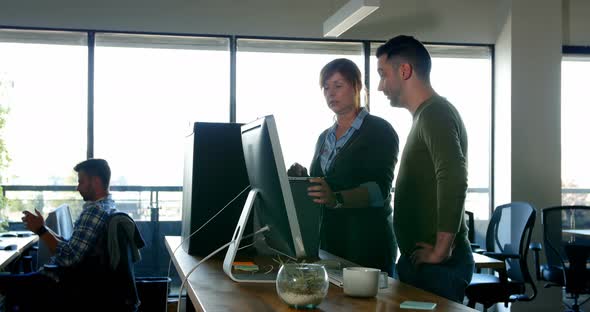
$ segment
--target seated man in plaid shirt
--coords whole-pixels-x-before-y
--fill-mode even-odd
[[[53,254],[50,263],[63,268],[74,267],[92,256],[103,252],[98,242],[101,234],[106,232],[106,223],[110,215],[116,212],[115,204],[109,193],[109,186],[111,173],[108,163],[102,159],[89,159],[78,164],[74,168],[78,175],[78,184],[77,189],[85,202],[82,212],[75,223],[72,236],[69,240],[65,240],[46,228],[44,219],[38,210],[35,214],[24,210],[22,220],[25,227],[37,234]],[[0,276],[0,292],[6,294],[8,306],[12,301],[21,302],[28,297],[30,301],[36,301],[40,298],[48,299],[53,297],[59,277],[59,274],[42,271],[26,274],[8,275]]]

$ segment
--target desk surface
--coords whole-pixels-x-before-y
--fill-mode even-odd
[[[561,231],[565,233],[576,234],[590,236],[590,229],[570,229],[568,230],[563,230]]]
[[[197,311],[295,311],[282,302],[276,293],[275,284],[235,283],[223,272],[221,259],[209,259],[190,275],[187,292]],[[331,284],[327,296],[319,306],[320,311],[411,311],[398,308],[401,302],[408,300],[433,302],[437,303],[436,311],[477,311],[468,307],[405,284],[393,279],[389,279],[389,288],[381,290],[376,298],[364,299],[358,299],[346,296],[341,288]],[[184,279],[186,275],[201,258],[188,255],[182,248],[178,248],[172,258],[180,277]],[[178,236],[165,236],[166,246],[170,254],[178,247],[182,239]]]
[[[474,263],[475,261],[475,267],[479,269],[485,268],[498,269],[505,269],[505,263],[504,261],[489,257],[481,254],[475,253],[473,253]]]
[[[27,237],[1,237],[0,239],[2,244],[16,244],[18,249],[9,251],[0,250],[0,270],[4,269],[5,267],[17,258],[24,251],[39,240],[38,235],[32,235]]]

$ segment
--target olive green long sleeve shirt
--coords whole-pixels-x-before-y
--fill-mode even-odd
[[[454,246],[463,251],[469,250],[469,243],[467,239],[467,230],[464,220],[464,204],[467,186],[467,134],[460,116],[454,106],[442,97],[435,95],[420,105],[413,115],[413,124],[402,155],[395,188],[394,211],[394,229],[402,255],[410,255],[416,247],[417,241],[435,245],[437,232],[447,232],[456,234]]]

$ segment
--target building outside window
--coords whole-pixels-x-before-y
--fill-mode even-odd
[[[590,152],[587,136],[590,131],[590,125],[587,120],[590,113],[586,91],[589,85],[588,72],[590,72],[590,55],[564,55],[562,62],[561,85],[561,137],[562,205],[590,205],[590,165],[588,159]]]
[[[4,112],[5,123],[1,131],[1,136],[10,160],[5,162],[0,175],[3,185],[27,185],[36,187],[57,185],[72,184],[78,181],[72,168],[78,162],[86,158],[87,76],[87,42],[85,33],[65,32],[45,32],[14,30],[0,30],[0,107]],[[22,210],[41,210],[57,206],[64,202],[79,203],[74,192],[31,191],[20,192],[6,192],[7,202],[3,214],[10,220],[20,220]]]
[[[184,159],[184,138],[191,133],[193,122],[229,122],[229,42],[224,38],[186,37],[115,34],[97,34],[95,54],[94,156],[109,160],[113,174],[111,186],[182,186]],[[152,191],[114,192],[119,208],[133,214],[136,219],[149,219],[156,194]],[[182,192],[158,192],[159,220],[180,220]]]

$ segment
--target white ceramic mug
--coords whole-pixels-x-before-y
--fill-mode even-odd
[[[376,296],[379,288],[388,288],[388,277],[387,272],[381,272],[379,269],[363,267],[349,267],[343,269],[343,289],[345,294],[349,296],[360,297],[372,297]]]

